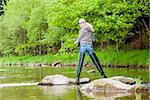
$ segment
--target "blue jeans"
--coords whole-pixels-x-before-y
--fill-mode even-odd
[[[81,52],[82,53],[86,53],[86,52],[90,55],[94,53],[94,49],[92,44],[81,44],[79,48],[79,54]]]
[[[81,44],[79,48],[78,58],[78,62],[77,75],[77,79],[79,82],[79,79],[82,68],[85,55],[86,51],[87,52],[89,56],[93,54],[94,52],[93,45],[91,44]]]
[[[81,44],[79,48],[78,62],[77,75],[76,77],[78,78],[75,80],[79,81],[80,74],[82,69],[83,61],[84,61],[85,53],[87,52],[90,57],[92,61],[95,65],[98,70],[101,74],[103,78],[107,78],[106,77],[103,70],[101,65],[98,59],[98,58],[94,52],[93,45],[91,44]]]

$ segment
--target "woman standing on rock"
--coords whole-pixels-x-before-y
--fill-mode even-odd
[[[80,19],[78,25],[79,23],[80,29],[81,27],[79,35],[77,39],[74,43],[75,44],[80,44],[79,51],[78,61],[78,65],[77,74],[76,83],[79,84],[80,75],[82,68],[85,55],[86,51],[90,57],[92,61],[95,65],[98,70],[101,74],[101,75],[103,78],[107,78],[102,68],[96,55],[94,52],[93,45],[93,34],[94,30],[91,24],[88,23],[84,20],[86,19]]]

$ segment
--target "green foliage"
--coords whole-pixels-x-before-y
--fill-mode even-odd
[[[69,33],[71,34],[67,34],[61,38],[62,43],[61,44],[61,49],[58,51],[61,53],[66,53],[64,52],[70,53],[77,52],[77,46],[74,46],[74,42],[76,37],[72,34],[74,33]]]
[[[94,26],[95,32],[95,39],[98,43],[105,42],[112,44],[115,44],[117,49],[118,49],[120,45],[124,44],[125,40],[131,37],[137,33],[132,33],[132,29],[136,20],[140,17],[145,16],[143,15],[148,15],[148,1],[146,0],[139,2],[136,0],[132,1],[128,0],[10,0],[4,8],[5,13],[3,17],[1,17],[0,26],[0,53],[5,55],[9,54],[26,55],[31,55],[44,54],[56,52],[77,52],[77,47],[73,43],[77,37],[79,27],[77,23],[80,18],[84,18],[90,23]]]

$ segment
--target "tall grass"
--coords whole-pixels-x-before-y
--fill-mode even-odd
[[[150,65],[149,58],[149,54],[148,50],[139,50],[125,51],[121,50],[117,52],[112,50],[106,50],[108,51],[102,50],[101,52],[97,52],[98,57],[100,58],[102,63],[104,64],[108,64],[117,65],[115,64],[120,65]]]

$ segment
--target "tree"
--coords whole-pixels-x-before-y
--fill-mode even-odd
[[[0,50],[1,54],[33,55],[50,53],[57,52],[76,52],[77,48],[73,43],[77,37],[79,28],[77,24],[78,20],[82,18],[86,19],[89,23],[93,25],[95,30],[95,39],[98,44],[107,43],[113,45],[115,45],[117,49],[122,45],[124,45],[126,40],[134,36],[136,33],[132,31],[138,18],[144,16],[149,16],[148,0],[141,0],[143,1],[135,0],[10,0],[7,4],[7,6],[4,6],[5,15],[0,22],[0,46],[1,46]]]

